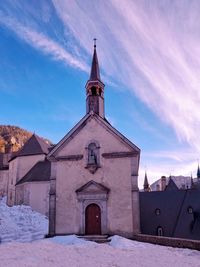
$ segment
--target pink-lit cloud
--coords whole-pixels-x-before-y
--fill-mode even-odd
[[[36,23],[41,19],[48,24],[52,15],[48,5],[44,5],[42,17],[38,15],[34,9],[28,10],[29,18],[23,21],[18,20],[11,15],[0,14],[0,23],[11,29],[21,38],[37,49],[57,60],[84,71],[89,71],[86,61],[82,54],[83,51],[91,55],[92,40],[95,36],[98,40],[97,46],[99,59],[104,77],[109,77],[111,83],[117,84],[123,88],[127,88],[149,107],[164,123],[173,129],[177,136],[176,142],[182,143],[186,147],[181,150],[173,151],[160,151],[149,154],[144,152],[142,156],[141,174],[145,168],[146,163],[153,177],[163,174],[168,175],[172,171],[176,174],[187,174],[191,171],[195,171],[197,158],[200,153],[200,137],[199,133],[200,125],[200,45],[200,5],[199,1],[176,0],[172,1],[127,0],[91,1],[51,0],[56,12],[65,29],[65,36],[61,36],[59,32],[57,34],[58,40],[53,39],[40,27],[42,23]],[[153,128],[144,120],[143,125],[148,131],[162,139],[160,131]],[[66,47],[58,41],[63,38],[67,40],[70,34],[76,43],[72,43]],[[151,163],[151,158],[167,160],[161,164]],[[14,1],[18,11],[22,9],[18,1]],[[173,164],[168,160],[174,160]]]
[[[66,26],[70,28],[72,32],[77,39],[86,50],[91,50],[91,40],[93,36],[99,37],[99,52],[103,68],[105,72],[129,88],[159,116],[161,120],[173,127],[180,141],[186,141],[194,147],[200,152],[200,136],[197,129],[200,129],[200,92],[199,88],[200,80],[200,51],[199,47],[200,37],[200,20],[199,16],[200,6],[198,1],[190,3],[187,1],[166,1],[162,2],[156,1],[121,1],[115,0],[102,3],[98,2],[93,3],[89,2],[53,0],[53,2],[58,14]]]
[[[103,71],[124,88],[128,88],[136,95],[167,125],[173,129],[178,139],[173,141],[183,145],[183,150],[158,152],[158,162],[152,162],[149,154],[142,153],[141,176],[147,164],[152,179],[163,174],[167,175],[171,173],[189,175],[191,170],[195,176],[197,164],[197,159],[200,153],[200,137],[199,133],[200,125],[200,50],[199,46],[200,40],[200,6],[199,1],[149,1],[141,0],[135,1],[127,0],[123,1],[117,0],[98,2],[82,1],[52,0],[58,15],[65,26],[69,28],[75,37],[86,51],[91,51],[91,41],[94,36],[98,39],[98,53]],[[164,157],[166,162],[160,163]]]

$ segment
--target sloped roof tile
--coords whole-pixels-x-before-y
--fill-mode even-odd
[[[35,164],[22,179],[21,179],[15,184],[18,185],[27,182],[35,182],[48,181],[50,180],[51,168],[51,163],[47,160],[43,161],[40,161]]]

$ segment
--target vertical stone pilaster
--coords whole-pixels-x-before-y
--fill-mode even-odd
[[[135,157],[131,159],[131,169],[132,175],[131,175],[132,193],[132,205],[133,223],[133,234],[139,234],[140,232],[140,206],[139,197],[138,178],[139,160],[139,154],[136,161]]]
[[[139,234],[140,232],[140,213],[139,196],[139,190],[135,188],[135,190],[133,187],[132,192],[132,203],[133,219],[133,234],[136,235],[134,234]]]
[[[51,171],[50,184],[49,201],[49,236],[54,236],[56,232],[56,163],[57,162],[53,161],[51,163]]]

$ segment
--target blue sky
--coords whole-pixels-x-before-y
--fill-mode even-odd
[[[200,125],[200,47],[200,2],[187,0],[162,1],[128,0],[123,1],[115,0],[106,1],[39,0],[35,1],[13,0],[8,0],[0,2],[0,85],[1,103],[0,124],[16,125],[50,139],[54,143],[58,142],[85,113],[85,85],[89,75],[93,48],[93,37],[98,38],[97,47],[102,79],[105,84],[105,102],[106,116],[113,126],[124,134],[142,150],[141,156],[139,186],[143,183],[144,171],[147,170],[149,181],[154,181],[162,175],[191,175],[196,176],[197,163],[200,153],[200,137],[199,133]]]

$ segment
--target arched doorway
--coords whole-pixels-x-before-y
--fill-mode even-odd
[[[96,204],[93,203],[93,204],[88,205],[85,211],[85,234],[88,235],[100,235],[101,233],[101,211],[100,207]]]

